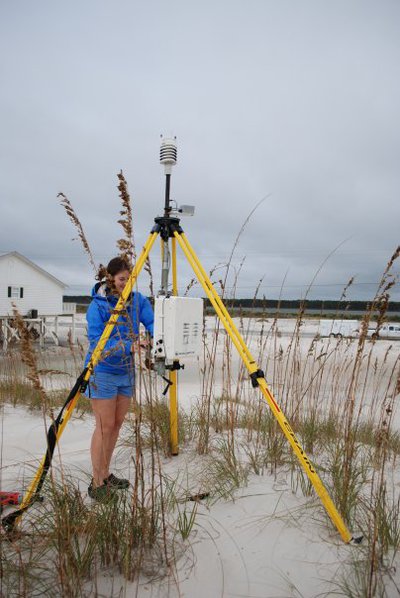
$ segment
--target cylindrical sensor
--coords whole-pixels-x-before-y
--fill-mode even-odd
[[[166,174],[170,174],[172,166],[176,164],[177,160],[177,151],[176,138],[173,139],[169,138],[163,138],[161,143],[160,152],[160,164],[164,165]]]

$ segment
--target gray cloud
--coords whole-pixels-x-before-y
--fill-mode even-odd
[[[284,297],[301,297],[326,257],[337,248],[316,278],[312,297],[338,297],[349,278],[355,274],[356,283],[350,292],[352,298],[370,298],[388,258],[399,243],[400,137],[398,110],[400,103],[400,43],[398,33],[400,9],[398,2],[340,1],[332,2],[271,0],[196,2],[150,0],[146,3],[122,1],[117,4],[96,0],[63,4],[45,1],[11,3],[1,8],[0,35],[2,92],[0,99],[1,136],[0,143],[1,250],[18,250],[70,285],[70,291],[89,289],[93,275],[55,196],[60,190],[68,195],[83,223],[97,260],[106,262],[115,252],[115,243],[122,233],[116,222],[119,209],[116,174],[123,168],[133,199],[137,246],[141,247],[163,202],[163,174],[158,162],[159,133],[178,135],[179,162],[173,174],[172,195],[180,203],[196,204],[196,217],[183,221],[184,228],[207,269],[226,260],[239,229],[253,206],[263,197],[270,194],[247,225],[234,255],[235,268],[246,255],[238,283],[238,295],[251,296],[259,278],[264,277],[261,293],[274,298],[285,276]],[[189,266],[180,261],[180,279],[183,287],[191,277]],[[154,269],[158,280],[158,257],[154,254]],[[398,286],[392,298],[400,300]]]

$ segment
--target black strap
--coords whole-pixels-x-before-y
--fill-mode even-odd
[[[1,523],[6,532],[12,532],[15,522],[20,516],[24,512],[28,509],[37,498],[45,480],[51,464],[56,443],[58,430],[63,420],[63,415],[66,408],[78,392],[85,392],[88,382],[84,379],[89,368],[85,368],[85,370],[80,374],[56,418],[50,426],[47,433],[47,449],[41,475],[35,490],[28,504],[21,508],[9,514],[2,519]]]
[[[260,369],[257,369],[256,371],[251,374],[250,375],[251,382],[253,387],[255,388],[259,386],[258,378],[265,378],[264,372]]]

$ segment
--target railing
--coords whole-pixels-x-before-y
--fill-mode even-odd
[[[63,313],[66,314],[75,314],[76,312],[76,303],[68,302],[63,302]]]

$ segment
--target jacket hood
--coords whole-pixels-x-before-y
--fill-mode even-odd
[[[109,288],[105,282],[97,282],[93,287],[91,293],[92,298],[96,300],[105,301],[108,303],[117,303],[119,298],[118,296],[112,294]],[[127,303],[132,299],[132,293],[128,298]]]
[[[109,289],[108,288],[104,282],[97,282],[93,287],[91,293],[92,298],[96,298],[101,297],[106,298],[110,293]]]

